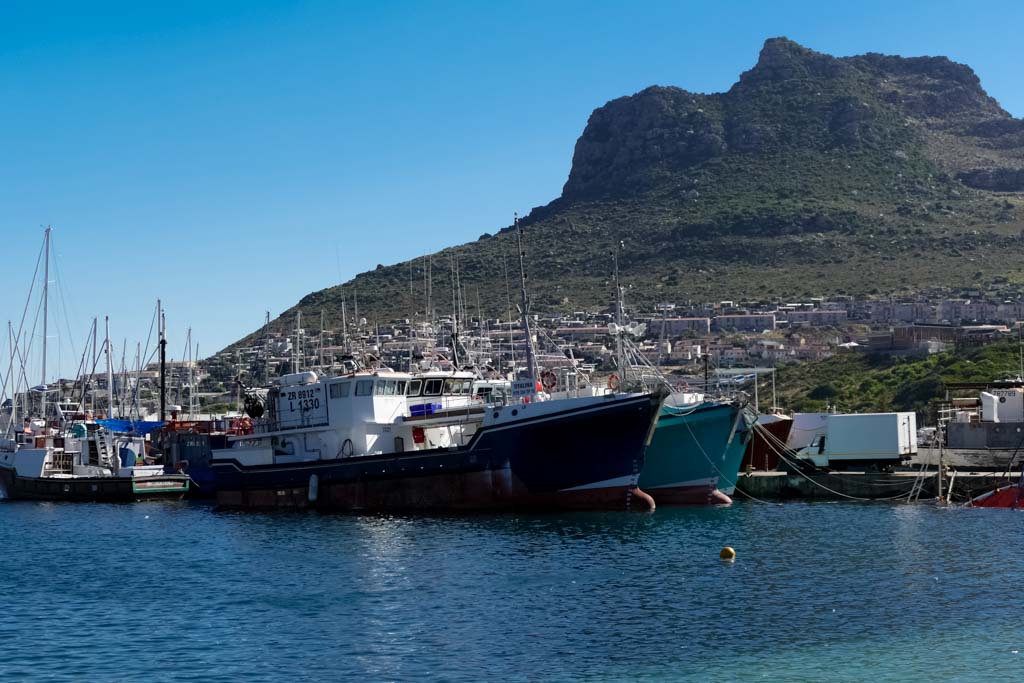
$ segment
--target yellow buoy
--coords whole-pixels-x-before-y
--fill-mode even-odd
[[[726,561],[734,561],[736,557],[736,552],[732,547],[726,546],[720,552],[720,559]]]

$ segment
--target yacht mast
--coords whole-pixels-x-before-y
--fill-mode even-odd
[[[15,346],[12,323],[8,320],[8,331],[10,351],[10,360],[8,376],[11,386],[11,396],[12,406],[10,422],[5,433],[11,432],[13,438],[13,432],[16,428],[17,420],[18,397],[17,390],[18,385],[15,379],[14,370],[15,350]]]
[[[46,421],[47,355],[48,315],[48,298],[49,268],[51,227],[48,225],[44,232],[44,247],[45,257],[44,274],[43,297],[43,327],[42,350],[42,402],[41,417]]]
[[[521,280],[521,302],[522,306],[521,317],[522,324],[526,339],[527,369],[528,376],[532,383],[536,383],[536,361],[529,319],[529,310],[527,294],[527,278],[525,270],[525,255],[522,244],[522,229],[516,212],[514,222],[516,230]],[[533,392],[533,385],[531,385],[531,395]]]
[[[161,300],[158,299],[158,309],[159,351],[160,355],[159,360],[160,365],[159,380],[160,389],[159,406],[159,421],[163,422],[165,420],[166,404],[166,344],[167,346],[165,317],[163,312]],[[141,370],[141,360],[140,362],[140,372]]]
[[[107,372],[108,418],[115,419],[114,400],[113,366],[112,353],[109,332],[109,316],[105,316],[105,349]]]

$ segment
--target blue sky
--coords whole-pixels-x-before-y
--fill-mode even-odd
[[[110,314],[115,339],[145,340],[156,298],[167,304],[171,354],[178,357],[189,325],[206,356],[259,325],[267,309],[275,316],[303,296],[360,272],[471,239],[509,223],[513,211],[524,213],[557,197],[569,171],[573,146],[593,108],[654,83],[704,92],[725,91],[754,62],[765,38],[782,34],[816,50],[844,56],[872,51],[914,56],[942,54],[973,66],[989,93],[1016,117],[1024,114],[1020,74],[1024,2],[988,3],[983,13],[954,2],[891,3],[751,2],[246,2],[181,2],[169,3],[3,3],[0,7],[0,227],[5,255],[0,323],[19,319],[45,223],[53,226],[70,325],[81,338],[92,317]],[[70,344],[62,341],[62,367],[67,372]]]

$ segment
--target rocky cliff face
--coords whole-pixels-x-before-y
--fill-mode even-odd
[[[727,93],[702,95],[671,87],[651,87],[631,96],[616,99],[593,112],[575,148],[571,172],[563,190],[563,198],[618,196],[654,189],[667,180],[690,185],[704,166],[737,155],[758,155],[843,149],[848,152],[871,150],[910,153],[909,147],[919,151],[940,170],[959,174],[965,184],[991,189],[990,171],[998,168],[999,187],[1023,190],[1012,169],[1024,168],[1024,121],[1014,119],[984,91],[976,74],[967,66],[939,57],[906,58],[876,54],[838,58],[810,50],[784,38],[767,40],[756,63]]]

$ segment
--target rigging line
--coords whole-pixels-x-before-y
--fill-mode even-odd
[[[740,489],[737,484],[738,474],[734,476],[732,480],[724,474],[707,453],[702,444],[694,432],[688,421],[684,421],[684,424],[690,433],[691,437],[704,457],[714,470],[725,482],[733,487],[735,491],[739,491],[752,500],[761,503],[769,505],[782,506],[782,504],[768,501],[760,499],[747,492]],[[722,459],[724,459],[725,454],[731,440],[730,440],[723,449]]]
[[[45,246],[45,241],[40,249],[31,281],[30,289],[26,298],[25,304],[19,324],[18,331],[15,335],[14,342],[15,348],[17,348],[23,334],[27,314],[39,273],[39,269],[42,262]]]
[[[62,273],[60,268],[57,250],[54,246],[54,241],[51,235],[51,246],[52,262],[54,266],[55,279],[63,313],[69,343],[71,347],[72,357],[78,355],[75,346],[70,323],[64,290]]]
[[[818,482],[811,478],[802,471],[797,461],[790,460],[788,456],[775,449],[774,445],[766,440],[768,447],[772,449],[780,459],[792,466],[796,473],[802,476],[814,485],[840,497],[856,501],[867,502],[895,500],[902,498],[908,498],[911,493],[908,491],[895,496],[878,498],[866,498],[849,495],[834,490]],[[755,424],[755,430],[760,429],[766,432],[769,431],[761,425]]]
[[[153,313],[145,347],[144,346],[142,357],[146,357],[148,353],[149,349],[149,345],[151,340],[154,327],[154,323],[157,322],[157,318],[159,307],[155,307]]]
[[[772,450],[778,454],[780,454],[779,448],[788,453],[790,450],[779,438],[770,432],[767,428],[758,423],[755,428]],[[903,486],[905,484],[900,482],[888,483],[880,483],[876,482],[875,485],[889,487]],[[842,476],[833,473],[821,472],[821,476],[834,477]],[[864,499],[867,500],[878,500],[876,499]]]
[[[86,355],[89,349],[89,343],[92,331],[96,324],[95,318],[86,337],[87,341],[83,349],[82,356],[78,367],[76,371],[76,377],[71,389],[70,397],[73,401],[75,391],[80,381],[82,382],[82,399],[78,405],[80,412],[84,411],[86,382],[85,375]]]

